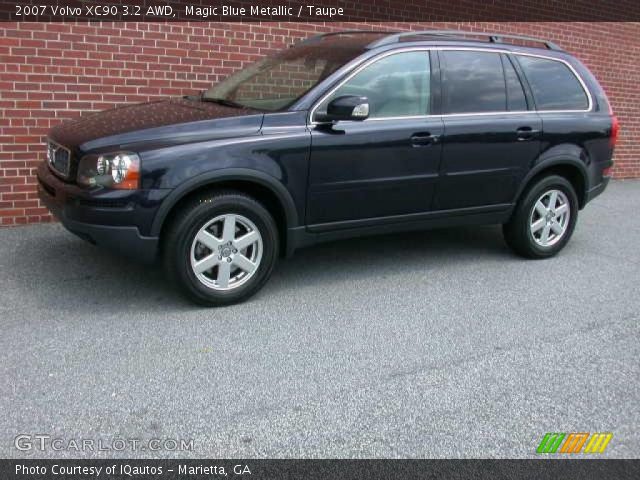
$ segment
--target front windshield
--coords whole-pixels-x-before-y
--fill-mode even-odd
[[[203,100],[219,100],[245,107],[268,111],[276,111],[283,110],[340,67],[360,54],[364,51],[361,46],[332,44],[327,46],[328,41],[316,44],[295,46],[270,57],[261,60],[233,74],[204,93]]]

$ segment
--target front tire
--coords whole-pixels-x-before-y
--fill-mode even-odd
[[[550,257],[557,254],[568,242],[574,230],[578,215],[578,200],[574,188],[568,180],[558,175],[551,175],[542,178],[527,189],[520,199],[510,220],[503,227],[504,238],[508,246],[516,253],[527,258],[540,259]]]
[[[208,193],[198,196],[177,211],[166,233],[163,251],[165,268],[171,280],[194,302],[208,306],[222,306],[244,301],[255,293],[266,283],[272,272],[278,256],[278,231],[274,220],[267,210],[256,200],[239,192],[228,191]]]

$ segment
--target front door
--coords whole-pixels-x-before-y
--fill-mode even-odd
[[[428,117],[431,107],[431,81],[430,54],[427,49],[389,54],[366,64],[355,72],[321,103],[315,111],[324,112],[330,100],[342,95],[358,95],[367,97],[370,105],[370,117],[363,121],[341,121],[331,125],[313,125],[306,224],[320,230],[346,227],[376,222],[389,217],[423,213],[430,210],[439,172],[443,125],[441,117]]]

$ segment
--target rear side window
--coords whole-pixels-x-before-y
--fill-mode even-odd
[[[586,110],[589,105],[587,96],[582,86],[572,71],[563,62],[542,58],[519,55],[518,60],[522,67],[533,92],[537,110]]]
[[[446,113],[467,113],[500,112],[507,110],[507,100],[502,63],[499,53],[468,51],[441,51],[440,56],[444,69],[445,109]]]

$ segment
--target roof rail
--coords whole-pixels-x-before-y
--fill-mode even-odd
[[[391,32],[376,30],[344,30],[346,31],[341,31],[324,33],[312,36],[305,39],[298,43],[298,45],[304,45],[316,43],[327,37],[342,35],[361,34],[375,34],[388,35],[393,34],[395,35],[403,32],[391,31]]]
[[[465,37],[470,36],[483,37],[487,37],[488,41],[492,43],[504,43],[503,40],[507,39],[529,41],[543,44],[547,49],[551,50],[564,51],[558,45],[550,41],[533,37],[507,34],[495,33],[475,32],[452,30],[427,30],[423,31],[408,31],[392,34],[381,39],[375,41],[367,46],[370,48],[396,43],[407,37],[418,36]]]

